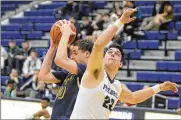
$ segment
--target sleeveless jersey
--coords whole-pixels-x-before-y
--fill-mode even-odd
[[[109,116],[112,110],[116,104],[118,100],[122,90],[120,81],[114,80],[110,80],[110,79],[106,72],[105,71],[103,79],[96,88],[84,88],[81,83],[80,87],[76,102],[72,113],[70,119],[109,119]]]

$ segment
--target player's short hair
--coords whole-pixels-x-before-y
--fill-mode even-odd
[[[105,49],[105,53],[111,48],[116,48],[120,51],[122,56],[121,61],[123,61],[124,57],[124,53],[121,45],[120,45],[116,43],[113,43],[106,48]]]
[[[50,102],[50,99],[47,97],[42,97],[41,100],[47,100],[45,101]]]
[[[80,50],[87,51],[91,53],[94,43],[92,41],[88,40],[80,40],[76,41],[73,45],[74,46],[78,46]]]

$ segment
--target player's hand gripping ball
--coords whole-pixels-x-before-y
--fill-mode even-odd
[[[50,32],[50,35],[53,43],[57,45],[57,47],[59,43],[62,35],[61,30],[61,26],[64,24],[67,24],[69,22],[65,20],[60,20],[56,22],[52,25]],[[75,40],[76,34],[71,34],[69,40],[69,44],[70,44]],[[70,26],[72,30],[72,32],[76,33],[76,29],[73,23],[71,23]],[[56,26],[59,25],[60,27]]]

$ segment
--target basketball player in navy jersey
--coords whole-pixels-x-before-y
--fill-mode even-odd
[[[111,40],[115,34],[118,29],[124,24],[128,23],[136,19],[135,17],[130,17],[131,14],[137,11],[137,9],[127,9],[117,21],[112,25],[107,28],[98,38],[95,43],[90,57],[88,61],[87,68],[82,78],[81,83],[76,101],[72,114],[70,119],[109,119],[110,114],[117,102],[119,100],[126,103],[135,104],[142,102],[146,100],[157,93],[161,91],[166,91],[171,90],[177,93],[178,89],[178,85],[174,83],[168,81],[161,84],[156,85],[150,88],[148,88],[134,92],[132,92],[123,84],[121,82],[114,79],[119,68],[122,67],[122,60],[124,55],[122,49],[119,44],[114,44],[110,45],[105,53],[104,57],[103,59],[104,49]]]
[[[70,27],[70,22],[64,20],[64,23],[61,22],[62,26],[56,25],[60,28],[62,35],[61,39],[58,46],[51,40],[51,42],[49,50],[48,50],[43,62],[39,75],[39,80],[43,80],[47,83],[56,83],[60,85],[60,88],[55,102],[54,105],[51,117],[51,119],[69,119],[73,109],[75,103],[79,88],[79,84],[84,72],[86,69],[86,65],[91,52],[93,46],[93,42],[86,40],[81,40],[77,41],[73,44],[73,48],[71,54],[71,58],[73,59],[69,59],[67,53],[68,42],[70,35],[74,34],[76,33],[73,33]],[[56,54],[54,62],[60,67],[64,69],[63,70],[54,72],[51,72],[51,67],[53,59],[53,58],[56,52]]]

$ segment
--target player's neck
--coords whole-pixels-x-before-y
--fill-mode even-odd
[[[109,76],[112,81],[115,77],[118,70],[112,70],[105,67],[105,70]]]

